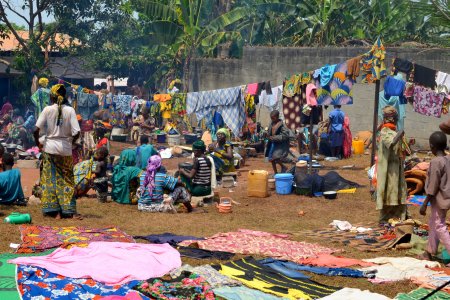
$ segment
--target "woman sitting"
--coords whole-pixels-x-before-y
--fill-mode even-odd
[[[203,141],[200,140],[193,143],[193,150],[194,156],[192,169],[188,171],[182,168],[181,167],[179,171],[181,176],[181,179],[188,189],[192,196],[207,196],[211,194],[211,182],[214,181],[215,173],[214,162],[210,157],[206,157],[205,154],[206,147]]]
[[[233,145],[229,142],[230,138],[230,132],[225,128],[220,128],[216,134],[217,138],[217,142],[209,145],[209,152],[214,161],[215,166],[217,174],[220,178],[224,173],[235,172],[234,162]]]
[[[139,178],[142,172],[142,170],[136,167],[136,155],[135,150],[130,149],[126,149],[120,154],[119,164],[114,167],[112,178],[112,190],[111,195],[113,200],[119,203],[124,204],[136,204],[137,200],[136,193],[139,186]]]
[[[138,204],[138,210],[142,211],[157,212],[176,212],[173,206],[175,204],[182,203],[189,212],[193,212],[193,208],[190,202],[190,194],[182,185],[181,181],[176,178],[161,172],[162,158],[158,155],[154,155],[149,158],[147,168],[140,178],[141,185],[138,193],[139,197]],[[172,192],[168,197],[164,198],[164,190]]]

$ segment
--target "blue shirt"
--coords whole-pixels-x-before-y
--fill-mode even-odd
[[[334,110],[330,112],[329,116],[330,122],[330,131],[333,132],[339,132],[343,131],[343,125],[345,117],[345,114],[339,109],[334,109]]]
[[[141,196],[138,201],[138,203],[143,204],[149,204],[162,203],[163,199],[164,190],[170,190],[170,191],[174,190],[178,180],[171,176],[160,172],[156,173],[155,178],[155,187],[152,192],[152,196],[149,195],[148,188],[144,186],[144,183],[146,174],[147,173],[143,172],[140,177],[140,184],[142,192],[141,191]]]
[[[24,199],[24,196],[21,184],[21,175],[19,169],[14,169],[6,171],[0,173],[0,204],[10,204],[17,200],[21,200]]]

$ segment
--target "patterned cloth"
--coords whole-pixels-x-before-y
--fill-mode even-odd
[[[205,265],[201,266],[193,267],[189,265],[184,265],[170,272],[171,277],[179,277],[184,271],[188,271],[196,274],[202,277],[210,284],[212,288],[218,288],[224,286],[240,286],[241,284],[239,281],[231,279],[230,277],[223,275],[218,271],[209,265]]]
[[[91,181],[93,173],[96,167],[95,161],[91,158],[91,159],[83,161],[79,163],[74,166],[74,175],[75,191],[75,195],[79,197],[86,194],[90,190],[91,186]]]
[[[220,233],[213,236],[202,241],[183,241],[179,245],[184,246],[195,245],[199,248],[214,251],[225,251],[235,253],[268,256],[275,258],[288,260],[297,262],[304,258],[321,254],[330,254],[336,251],[335,249],[326,248],[316,244],[312,244],[304,242],[299,242],[288,240],[289,236],[282,234],[273,234],[265,232],[241,229],[236,232]]]
[[[413,102],[414,111],[423,115],[429,116],[433,116],[439,118],[441,117],[443,105],[444,98],[445,94],[438,94],[434,91],[428,88],[420,86],[415,86],[414,89],[414,104]]]
[[[138,284],[137,280],[121,285],[106,285],[89,278],[76,279],[52,273],[43,268],[24,265],[18,265],[17,270],[17,283],[19,292],[21,296],[22,300],[47,299],[97,299],[101,297],[111,295],[124,296],[130,291],[132,287]],[[146,296],[144,299],[148,299]]]
[[[351,78],[347,77],[347,63],[342,63],[335,66],[334,72],[330,79],[326,85],[322,85],[321,80],[316,80],[317,92],[317,101],[318,105],[348,105],[353,104],[353,94],[352,89],[354,81]]]
[[[130,95],[116,95],[113,97],[113,101],[115,104],[116,111],[119,111],[126,115],[130,115],[131,113],[131,106],[132,96]]]
[[[74,198],[74,185],[73,164],[73,160],[72,156],[62,156],[43,153],[42,170],[40,180],[42,191],[41,204],[43,213],[58,212],[69,215],[76,213],[76,202]]]
[[[279,297],[269,294],[253,289],[248,288],[243,286],[235,287],[231,287],[223,286],[225,287],[214,288],[213,291],[215,295],[228,300],[277,300],[284,299]]]
[[[251,257],[249,257],[218,266],[219,272],[229,277],[240,281],[247,286],[261,291],[290,299],[318,299],[331,294],[340,289],[339,287],[326,286],[308,279],[301,279],[289,277],[261,264]]]
[[[362,74],[362,79],[361,83],[373,83],[377,80],[379,80],[387,75],[386,67],[385,62],[385,58],[386,52],[379,36],[376,42],[375,42],[370,51],[363,55],[361,60],[362,62],[362,66],[361,70]]]
[[[29,253],[38,252],[53,248],[60,247],[69,248],[73,246],[86,247],[89,242],[98,241],[121,242],[134,242],[134,239],[116,227],[97,228],[71,227],[57,227],[30,225],[21,225],[20,228],[22,242],[16,253]]]
[[[32,101],[36,108],[35,112],[37,117],[39,116],[42,111],[46,106],[50,104],[50,90],[46,88],[39,88],[31,97],[31,101]]]
[[[235,136],[239,135],[240,131],[244,124],[246,116],[244,106],[244,100],[242,95],[241,86],[237,87],[207,91],[188,93],[186,102],[188,114],[196,113],[197,120],[200,121],[209,115],[213,115],[214,110],[221,114],[225,124],[229,127]]]
[[[199,300],[205,299],[206,300],[214,300],[215,297],[211,287],[204,278],[196,274],[188,272],[183,272],[181,276],[171,280],[151,279],[146,282],[140,284],[136,289],[145,295],[153,299],[168,300],[194,299]]]
[[[417,288],[419,289],[414,290],[409,293],[402,293],[398,294],[395,298],[397,300],[417,300],[422,299],[427,295],[433,291],[434,290],[422,288]],[[430,300],[450,300],[450,294],[446,292],[440,291],[437,292],[430,297],[425,299]]]
[[[283,109],[284,110],[282,110],[286,125],[289,129],[293,130],[297,129],[301,127],[301,119],[300,115],[301,115],[302,100],[300,96],[296,94],[292,97],[284,97],[282,101]]]

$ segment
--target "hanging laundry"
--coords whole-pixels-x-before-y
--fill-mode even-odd
[[[292,75],[290,78],[285,80],[283,84],[283,95],[287,97],[292,97],[296,94],[300,94],[301,76],[299,75]]]
[[[328,65],[328,64],[326,65],[320,69],[320,86],[324,87],[325,86],[331,81],[335,72],[335,69],[337,65]]]
[[[244,124],[246,116],[244,108],[244,100],[242,95],[241,86],[237,87],[207,91],[188,93],[186,102],[187,108],[187,113],[189,114],[196,113],[198,123],[208,115],[212,116],[212,112],[215,110],[221,114],[225,123],[231,130],[235,136],[239,136],[240,130]]]
[[[400,101],[400,97],[398,96],[385,97],[385,91],[381,91],[379,94],[378,119],[383,120],[383,108],[386,106],[394,106],[398,113],[397,131],[398,130],[404,130],[404,120],[406,116],[406,114],[405,105],[401,104]]]
[[[95,112],[99,110],[98,100],[98,96],[94,94],[90,94],[80,91],[79,90],[77,99],[78,113],[82,116],[83,120],[93,120],[93,116]]]
[[[407,104],[407,100],[404,94],[406,82],[403,80],[403,76],[401,74],[397,74],[395,77],[389,76],[386,79],[384,85],[384,93],[386,98],[388,99],[392,96],[398,96],[400,101],[400,104]]]
[[[317,106],[317,100],[316,93],[317,89],[315,85],[313,83],[309,83],[306,87],[306,100],[308,105],[313,106]]]
[[[414,75],[413,82],[428,88],[434,89],[436,86],[436,75],[437,71],[423,66],[421,65],[415,64],[414,67]]]
[[[46,88],[39,88],[31,97],[31,99],[33,103],[36,108],[35,112],[37,117],[38,117],[44,108],[50,104],[50,90]]]
[[[168,101],[172,99],[172,96],[169,94],[155,94],[154,97],[153,96],[155,102],[164,102]]]
[[[247,89],[247,93],[251,95],[257,95],[258,85],[258,83],[251,83],[253,84],[248,84]]]
[[[127,116],[131,114],[131,104],[132,96],[130,95],[116,95],[113,97],[113,101],[115,105],[116,110],[121,112],[125,115]]]
[[[363,77],[361,83],[372,83],[386,76],[387,72],[386,70],[385,59],[386,52],[379,36],[376,42],[375,42],[370,51],[363,55],[361,60],[362,62],[362,69]]]
[[[449,94],[450,92],[450,75],[446,73],[439,71],[437,72],[436,81],[436,92],[439,93]]]
[[[327,286],[308,279],[298,279],[289,277],[261,264],[252,257],[248,257],[243,259],[231,262],[218,266],[219,272],[233,279],[240,281],[248,287],[289,299],[318,299],[331,294],[341,289],[337,287]]]
[[[110,107],[109,109],[110,121],[111,126],[116,127],[123,128],[127,128],[126,116],[119,110],[117,109],[116,104],[117,103],[113,103]]]
[[[301,127],[301,111],[302,103],[301,96],[297,94],[292,97],[284,97],[282,102],[283,108],[283,113],[285,121],[287,127],[293,131]]]
[[[175,114],[181,117],[185,115],[186,115],[186,95],[187,94],[183,93],[172,94],[172,114]]]
[[[268,108],[269,111],[278,110],[280,106],[282,97],[282,89],[283,89],[282,85],[270,89],[272,90],[272,94],[270,95],[265,92],[267,91],[262,91],[260,97],[260,104]]]
[[[444,95],[442,94],[438,94],[433,90],[425,87],[419,86],[415,86],[414,89],[414,104],[413,102],[414,111],[423,115],[429,116],[433,116],[439,118],[441,117],[443,107]]]
[[[413,63],[407,60],[396,58],[393,63],[393,72],[395,76],[398,72],[400,72],[405,73],[407,76],[408,79],[409,77],[412,72],[414,68],[414,67]]]
[[[264,82],[258,83],[256,95],[260,95],[262,91],[264,91],[268,94],[270,95],[272,93],[271,88],[272,90],[271,86],[270,81],[266,81],[268,82]]]
[[[348,105],[353,104],[352,92],[352,88],[354,83],[353,80],[347,77],[347,63],[342,63],[337,65],[331,79],[326,86],[322,86],[321,80],[316,80],[315,84],[317,88],[317,105]]]
[[[359,77],[360,72],[360,68],[361,56],[360,56],[347,60],[347,76],[356,81],[356,78]]]
[[[301,79],[301,84],[304,85],[305,85],[311,82],[312,81],[312,77],[310,72],[304,72],[303,74],[302,72]]]
[[[320,76],[321,69],[320,68],[315,70],[314,69],[312,77],[315,79],[318,79]]]

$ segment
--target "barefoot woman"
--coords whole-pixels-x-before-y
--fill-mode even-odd
[[[61,84],[56,84],[51,89],[50,96],[52,104],[44,108],[38,119],[34,133],[34,139],[39,148],[43,150],[42,157],[43,155],[40,179],[42,190],[42,195],[41,202],[44,215],[50,215],[56,218],[67,217],[67,218],[76,217],[76,203],[74,197],[74,181],[72,151],[72,142],[77,139],[80,133],[80,128],[76,116],[75,110],[68,105],[65,87]],[[39,141],[39,137],[42,130],[45,137],[44,146]]]

